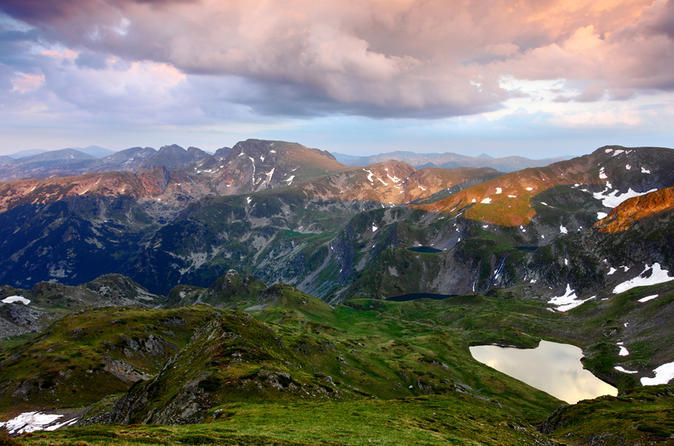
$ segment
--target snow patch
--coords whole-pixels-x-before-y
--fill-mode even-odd
[[[568,234],[568,232],[567,228],[562,225],[561,224],[559,228],[560,232],[560,233],[564,234]]]
[[[597,212],[597,220],[601,220],[605,218],[608,214],[604,212]]]
[[[427,190],[424,186],[420,185],[418,185],[418,188],[422,190],[422,191],[426,191]]]
[[[617,271],[614,267],[610,267],[610,269],[608,273],[607,274],[607,275],[611,275],[615,273]]]
[[[654,295],[652,295],[646,296],[638,300],[638,302],[643,303],[654,299],[658,297],[660,295],[656,294]]]
[[[603,180],[609,179],[605,173],[605,168],[603,167],[601,167],[599,173],[599,178]]]
[[[251,157],[249,155],[248,159],[251,161],[252,165],[252,172],[251,179],[253,186],[255,183],[255,170],[256,172],[255,160]]]
[[[496,194],[501,194],[502,192],[502,188],[500,187],[496,187]]]
[[[533,187],[526,187],[525,189],[528,191],[532,191],[533,189]]]
[[[368,174],[367,177],[368,181],[372,184],[374,183],[373,180],[373,176],[374,176],[373,172],[367,169],[362,169]]]
[[[549,206],[546,202],[541,202],[542,205]]]
[[[654,285],[667,282],[674,280],[674,277],[669,277],[668,271],[661,268],[660,264],[656,262],[652,267],[645,265],[645,268],[639,276],[624,282],[616,286],[613,290],[613,294],[618,294],[639,286],[643,286]],[[651,273],[650,277],[641,277],[650,269]]]
[[[630,164],[626,164],[625,167],[626,170],[631,170],[631,166]]]
[[[617,344],[620,349],[618,354],[620,355],[618,356],[628,356],[629,354],[628,348],[624,347],[623,342],[618,342]]]
[[[508,197],[509,198],[516,198],[517,196],[518,195],[513,195],[509,194]]]
[[[30,302],[30,300],[22,296],[18,295],[13,295],[7,297],[3,299],[2,300],[3,303],[14,303],[19,302],[27,306]]]
[[[248,205],[249,204],[251,203],[252,199],[251,197],[246,197],[246,201]]]
[[[655,376],[654,378],[644,377],[641,378],[641,384],[645,386],[650,385],[666,384],[672,379],[674,378],[674,362],[670,362],[662,365],[658,367],[654,370]]]
[[[562,312],[567,311],[576,307],[591,299],[595,298],[597,296],[592,296],[586,299],[581,299],[576,295],[575,291],[571,289],[569,284],[567,284],[566,291],[564,295],[551,298],[547,303],[557,306],[556,310]]]
[[[288,185],[291,185],[295,177],[295,175],[291,175],[289,178],[284,180],[284,181],[288,183]]]
[[[16,417],[5,422],[0,422],[0,427],[4,427],[11,435],[32,432],[40,430],[46,430],[51,431],[65,426],[74,424],[77,420],[77,418],[70,419],[61,423],[55,423],[58,419],[63,417],[65,415],[57,414],[48,414],[35,411],[36,412],[26,412],[21,414]]]
[[[391,176],[388,171],[388,168],[385,168],[385,170],[387,173],[387,177],[392,181],[395,183],[398,183],[402,180],[396,176]]]
[[[604,191],[592,193],[594,198],[601,201],[604,207],[614,208],[619,205],[627,199],[644,195],[656,191],[657,188],[652,189],[645,192],[637,192],[629,188],[627,192],[621,194],[619,190],[610,191],[611,187],[607,181],[607,187]]]
[[[621,372],[629,374],[635,374],[639,372],[637,371],[627,370],[620,366],[615,366],[614,369]]]
[[[651,171],[643,167],[641,167],[641,173],[646,174],[651,174]]]
[[[265,174],[267,176],[266,183],[270,183],[274,173],[275,169],[276,168],[272,168],[270,171]]]
[[[624,152],[624,150],[618,149],[616,149],[612,155],[613,157],[614,155],[614,157],[619,155]]]
[[[491,198],[487,197],[488,198],[484,198],[481,202],[483,204],[490,204],[491,202]]]
[[[377,231],[378,229],[378,228],[373,222],[371,229],[373,233]]]

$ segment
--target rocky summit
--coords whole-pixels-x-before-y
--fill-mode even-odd
[[[521,160],[520,169],[483,155],[458,166],[423,165],[426,159],[393,152],[381,158],[347,159],[296,143],[249,139],[210,154],[195,147],[134,148],[98,157],[69,150],[1,160],[0,215],[0,424],[8,433],[0,442],[24,444],[362,444],[365,429],[385,444],[665,444],[674,440],[672,412],[674,353],[674,151],[670,148],[605,146],[586,155],[535,166]],[[502,359],[483,364],[472,357],[471,346],[516,347],[537,352],[541,339],[579,349],[577,366],[612,390],[584,399],[554,396]]]

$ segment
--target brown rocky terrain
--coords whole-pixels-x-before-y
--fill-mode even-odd
[[[637,221],[643,218],[668,210],[674,209],[674,187],[667,187],[641,196],[628,199],[615,208],[603,219],[597,222],[594,226],[601,232],[621,232],[627,230]]]
[[[163,167],[139,173],[121,172],[107,172],[41,180],[37,179],[19,180],[6,183],[0,183],[0,213],[23,204],[43,204],[62,200],[67,197],[88,195],[108,197],[116,197],[125,196],[135,199],[158,196],[164,192],[169,180],[168,172]]]

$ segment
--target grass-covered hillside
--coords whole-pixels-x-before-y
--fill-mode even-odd
[[[671,308],[674,296],[670,285],[636,288],[606,301],[590,302],[567,313],[550,312],[542,301],[518,298],[512,291],[497,291],[488,294],[396,302],[356,298],[334,308],[285,284],[260,289],[260,282],[231,272],[208,289],[180,287],[172,294],[199,302],[202,295],[223,308],[250,305],[248,312],[218,309],[205,305],[162,309],[108,308],[75,313],[53,324],[46,332],[27,342],[4,350],[0,359],[3,420],[28,410],[69,411],[78,415],[80,427],[21,435],[13,440],[26,444],[319,444],[583,444],[606,437],[626,444],[667,442],[672,423],[670,387],[641,388],[637,378],[652,375],[653,367],[672,357]],[[586,354],[585,366],[624,392],[618,397],[585,401],[571,406],[472,359],[468,346],[493,343],[533,348],[541,338],[580,345]],[[639,372],[638,376],[621,373],[613,368],[619,364]],[[619,356],[618,340],[630,349],[630,356]],[[638,300],[656,292],[660,296],[645,303]],[[248,295],[239,298],[232,289]]]
[[[188,343],[194,331],[220,313],[211,307],[202,306],[171,310],[118,307],[84,310],[67,316],[51,325],[47,330],[25,343],[0,351],[0,412],[8,414],[59,407],[81,407],[95,403],[107,395],[126,391],[133,383],[156,374],[169,359]]]

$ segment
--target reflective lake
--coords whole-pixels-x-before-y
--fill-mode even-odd
[[[470,347],[471,355],[478,361],[521,381],[571,404],[583,399],[589,399],[604,395],[617,395],[617,389],[594,376],[591,372],[582,368],[581,359],[583,355],[581,349],[572,345],[556,343],[542,340],[536,349],[523,349],[490,345]]]

